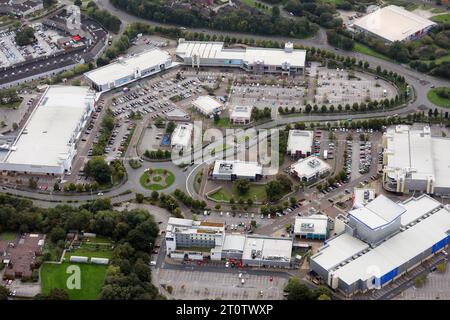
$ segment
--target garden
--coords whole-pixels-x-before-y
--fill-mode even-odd
[[[173,184],[175,180],[175,176],[172,172],[165,169],[156,169],[148,168],[140,178],[140,184],[145,188],[149,190],[161,190],[165,189],[169,187]]]

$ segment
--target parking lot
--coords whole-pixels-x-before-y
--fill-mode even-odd
[[[235,213],[224,211],[207,211],[206,216],[204,211],[202,216],[198,215],[198,220],[205,220],[217,222],[224,222],[226,226],[226,230],[229,232],[244,232],[250,230],[250,225],[252,220],[256,221],[258,227],[270,224],[272,220],[267,215],[251,213]]]
[[[434,300],[438,299],[445,300],[450,300],[450,268],[447,267],[445,273],[441,273],[434,271],[428,274],[427,279],[424,285],[419,288],[412,286],[403,292],[394,299],[399,300]]]
[[[350,74],[344,70],[332,70],[324,68],[318,68],[317,72],[318,78],[315,99],[316,104],[343,104],[341,105],[373,101],[377,100],[394,98],[396,94],[396,89],[388,83],[372,76],[361,73]]]
[[[184,102],[188,99],[191,100],[197,95],[205,92],[199,87],[200,83],[196,77],[189,77],[176,79],[175,77],[163,81],[158,77],[150,80],[139,83],[131,89],[126,88],[124,93],[114,97],[111,109],[116,117],[120,120],[133,118],[133,114],[139,114],[143,116],[148,115],[152,120],[159,116],[164,116],[164,114],[184,104],[181,103],[177,105],[176,102]]]
[[[36,42],[32,44],[24,46],[18,46],[15,41],[15,31],[5,31],[0,34],[0,67],[6,67],[31,59],[50,56],[63,51],[63,47],[57,43],[57,40],[64,37],[56,31],[49,29],[40,23],[36,23],[32,25],[35,31]],[[72,47],[78,44],[72,43]]]
[[[170,286],[173,288],[172,295],[177,299],[192,299],[196,300],[205,299],[221,299],[225,300],[229,299],[238,300],[278,300],[283,299],[283,289],[287,283],[287,279],[274,275],[271,276],[269,272],[265,275],[252,275],[245,272],[208,272],[191,271],[187,269],[182,272],[178,270],[159,269],[159,281],[161,285]]]

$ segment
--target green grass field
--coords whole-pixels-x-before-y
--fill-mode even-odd
[[[0,240],[5,241],[12,241],[16,239],[17,235],[16,233],[10,232],[4,232],[0,234]]]
[[[101,265],[79,264],[65,262],[61,264],[53,264],[45,263],[41,269],[41,286],[43,294],[48,294],[52,288],[60,288],[66,290],[71,300],[91,300],[98,299],[106,275],[107,267],[109,266]],[[75,265],[79,267],[81,276],[80,285],[80,289],[73,289],[71,290],[67,288],[67,283],[68,277],[72,275],[67,272],[67,268],[72,265]]]
[[[230,119],[228,118],[219,118],[219,120],[218,121],[214,121],[214,127],[229,127],[230,125]]]
[[[266,13],[270,12],[270,9],[266,9],[262,7],[256,5],[256,2],[253,0],[242,0],[243,3],[249,6],[257,9],[261,11]],[[268,7],[271,5],[265,4]]]
[[[105,239],[101,240],[98,242],[83,242],[79,248],[69,252],[66,252],[64,257],[68,262],[71,256],[85,256],[91,258],[91,257],[106,258],[111,259],[113,254],[112,248],[112,244],[110,240],[105,238]]]
[[[229,194],[229,193],[222,189],[219,189],[219,190],[209,195],[211,198],[217,201],[229,201],[231,197]]]
[[[167,175],[165,177],[164,176],[164,169],[154,169],[153,172],[152,177],[152,181],[154,182],[154,176],[158,176],[164,177],[164,181],[159,183],[147,183],[149,176],[148,172],[145,172],[140,178],[140,184],[145,188],[151,190],[161,190],[165,189],[169,187],[174,183],[175,179],[175,177],[173,173],[169,171],[167,171]]]
[[[448,14],[437,15],[432,17],[431,20],[438,23],[450,23],[450,14],[446,13]]]
[[[441,88],[437,88],[429,90],[427,94],[427,97],[429,101],[438,106],[449,108],[450,108],[450,99],[443,98],[439,96],[438,96],[436,91],[439,89],[446,89],[449,94],[450,94],[450,88],[440,87]]]
[[[355,42],[354,51],[367,55],[368,55],[382,59],[388,61],[392,62],[393,60],[386,56],[382,54],[377,52],[370,48],[362,44],[358,43]]]
[[[246,195],[240,195],[238,192],[235,184],[233,184],[232,190],[234,198],[235,198],[236,202],[240,199],[243,199],[245,202],[247,199],[251,199],[254,201],[258,201],[263,202],[265,201],[267,197],[265,187],[265,185],[250,184],[250,188]]]

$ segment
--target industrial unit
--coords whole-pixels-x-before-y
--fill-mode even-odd
[[[450,228],[450,206],[445,206],[425,194],[417,198],[411,198],[401,203],[396,203],[383,196],[378,197],[365,206],[350,211],[345,218],[345,229],[334,237],[326,241],[324,246],[314,255],[310,259],[310,269],[333,289],[338,290],[349,297],[359,292],[364,292],[371,289],[379,289],[411,270],[441,251],[448,245],[450,238],[448,232]]]
[[[221,222],[195,221],[187,219],[170,218],[167,226],[166,233],[167,255],[174,259],[202,260],[209,257],[212,260],[224,260],[238,262],[243,266],[290,268],[293,242],[292,238],[278,237],[273,237],[258,235],[226,234],[224,224]]]
[[[199,96],[198,98],[193,101],[193,106],[195,110],[196,110],[205,116],[210,117],[211,117],[215,114],[219,113],[223,108],[223,106],[220,102],[213,98],[209,96]]]
[[[430,127],[426,126],[420,129],[411,127],[404,125],[399,125],[394,127],[388,128],[386,132],[383,136],[383,145],[384,149],[383,162],[384,166],[383,173],[383,186],[386,190],[401,193],[424,193],[440,195],[450,195],[450,168],[448,164],[450,163],[450,139],[442,137],[432,137]]]
[[[236,124],[246,124],[250,123],[251,119],[251,115],[253,107],[251,106],[242,106],[236,105],[235,107],[234,105],[230,115],[230,119],[231,123]]]
[[[286,43],[284,49],[268,48],[256,48],[252,47],[240,48],[224,48],[224,42],[192,41],[185,41],[185,39],[179,39],[176,51],[176,56],[185,64],[194,67],[201,67],[205,66],[214,67],[237,67],[256,74],[273,73],[287,75],[303,74],[305,66],[306,50],[296,50],[291,42]]]
[[[44,93],[13,144],[1,155],[0,170],[4,171],[33,174],[52,175],[62,175],[71,170],[72,161],[77,151],[77,143],[95,107],[96,95],[89,87],[71,86],[49,86]]]
[[[310,216],[300,217],[296,217],[294,227],[294,235],[302,239],[321,240],[325,240],[328,236],[328,218],[326,215],[316,214]]]
[[[331,166],[321,159],[315,156],[310,156],[299,160],[295,163],[291,165],[290,170],[291,174],[296,177],[301,181],[310,181],[318,178],[326,174],[331,170]]]
[[[181,124],[178,124],[171,136],[171,147],[175,149],[186,149],[190,147],[191,145],[191,140],[193,129],[193,125],[190,123],[185,123]]]
[[[289,133],[287,150],[287,154],[291,155],[294,158],[302,158],[309,157],[312,152],[312,147],[314,136],[313,131],[299,130],[290,130]]]
[[[362,32],[381,39],[389,43],[397,41],[408,41],[420,38],[428,33],[437,24],[430,20],[415,14],[401,7],[393,5],[390,5],[374,11],[371,13],[355,21],[350,27],[357,31]]]
[[[232,181],[238,179],[247,179],[251,181],[256,181],[262,177],[262,166],[255,162],[248,162],[236,160],[232,160],[228,161],[224,160],[216,160],[214,166],[213,172],[212,174],[214,179],[223,180],[230,180]]]
[[[85,77],[93,88],[98,91],[103,92],[125,85],[140,79],[157,73],[167,69],[173,66],[171,57],[167,52],[157,48],[153,48],[137,54],[126,57],[121,57],[114,62],[102,67],[95,69],[84,74]]]

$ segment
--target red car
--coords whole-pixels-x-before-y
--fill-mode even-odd
[[[270,283],[271,282],[273,281],[273,277],[271,275],[269,278]]]

